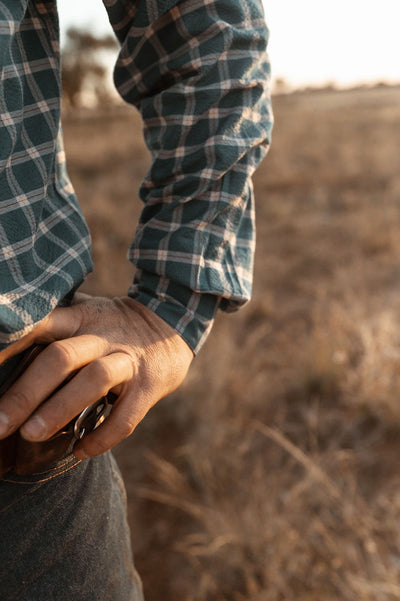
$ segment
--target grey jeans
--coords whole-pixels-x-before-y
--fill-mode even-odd
[[[5,601],[143,601],[142,586],[133,565],[128,525],[126,519],[126,495],[122,479],[116,463],[109,452],[99,457],[80,462],[72,456],[60,462],[46,472],[32,476],[18,476],[10,473],[0,484],[0,600]]]

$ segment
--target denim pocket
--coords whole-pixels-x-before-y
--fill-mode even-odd
[[[1,481],[14,484],[29,485],[43,483],[58,477],[74,468],[82,462],[71,453],[45,470],[33,474],[25,475],[19,475],[13,472],[10,472],[4,475]]]

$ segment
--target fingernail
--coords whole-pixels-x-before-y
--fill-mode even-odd
[[[47,427],[43,419],[39,416],[34,416],[27,422],[22,426],[20,430],[23,437],[29,440],[35,441],[36,440],[42,440],[46,435],[47,431]]]
[[[9,420],[8,416],[4,413],[0,411],[0,438],[6,435],[9,429]]]

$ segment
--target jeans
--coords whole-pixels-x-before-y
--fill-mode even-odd
[[[71,455],[45,472],[31,476],[20,476],[10,473],[0,483],[0,600],[8,601],[143,601],[142,586],[133,565],[128,525],[126,519],[126,495],[120,472],[110,452],[92,459],[79,461]]]

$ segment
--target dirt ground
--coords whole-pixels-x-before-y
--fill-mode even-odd
[[[149,601],[394,601],[400,599],[400,328],[400,87],[349,91],[320,91],[275,97],[275,127],[271,152],[255,176],[258,234],[253,302],[233,316],[221,314],[205,347],[196,360],[183,387],[155,407],[131,437],[115,450],[126,481],[135,560]],[[140,135],[141,123],[134,109],[116,108],[109,113],[91,112],[65,115],[65,131],[69,171],[92,231],[96,273],[84,284],[87,292],[105,295],[125,294],[134,269],[125,259],[141,206],[137,189],[150,161]]]

